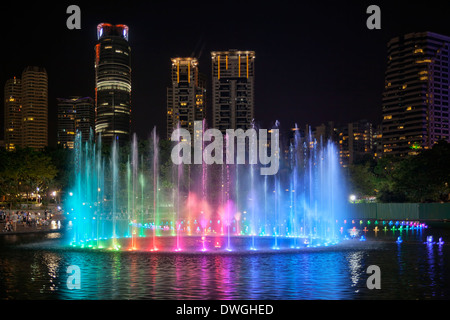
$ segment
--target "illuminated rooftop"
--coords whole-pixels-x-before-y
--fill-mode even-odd
[[[97,39],[99,40],[104,37],[107,36],[118,36],[123,38],[128,41],[128,35],[129,29],[127,25],[121,24],[113,25],[109,23],[99,23],[97,27]]]

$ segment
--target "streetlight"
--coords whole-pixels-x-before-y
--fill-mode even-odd
[[[57,198],[57,191],[53,191],[51,194],[56,205],[58,203]]]
[[[354,203],[356,200],[356,195],[352,194],[349,196],[350,202]]]

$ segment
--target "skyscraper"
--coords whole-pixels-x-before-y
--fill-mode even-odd
[[[76,115],[75,119],[76,123],[75,127],[77,131],[81,134],[81,139],[83,143],[89,140],[91,133],[95,135],[95,107],[94,100],[90,97],[77,97],[77,100],[75,101]]]
[[[95,126],[95,119],[94,102],[92,98],[88,97],[72,97],[68,99],[60,98],[57,99],[58,110],[57,131],[57,144],[62,146],[65,148],[73,148],[74,146],[76,133],[80,133],[82,142],[88,141],[90,136],[91,130],[94,134]]]
[[[254,117],[254,97],[255,51],[246,51],[230,50],[228,51],[215,51],[211,52],[212,62],[212,81],[213,119],[213,128],[221,130],[224,134],[226,129],[245,129],[249,128]]]
[[[443,139],[450,141],[449,126],[450,122],[449,113],[449,89],[450,37],[429,32],[407,34],[394,38],[388,42],[388,51],[387,68],[385,74],[385,87],[382,100],[382,142],[383,154],[390,154],[403,156],[417,154],[420,148],[431,148],[438,140]]]
[[[178,125],[189,130],[192,136],[194,128],[194,121],[202,121],[206,116],[206,78],[203,74],[199,73],[198,62],[196,58],[186,57],[188,58],[178,58],[171,58],[172,63],[171,68],[171,86],[167,88],[167,138],[170,139],[172,132]]]
[[[4,113],[5,133],[4,131],[5,148],[10,151],[14,150],[22,145],[22,126],[21,95],[22,89],[21,80],[15,77],[12,79],[7,80],[4,89]]]
[[[22,110],[22,146],[37,149],[42,149],[48,145],[48,78],[46,70],[41,67],[31,66],[26,68],[25,68],[22,74],[22,92],[21,96]]]
[[[337,127],[338,136],[340,159],[341,166],[346,167],[359,161],[366,159],[366,157],[373,157],[375,152],[373,139],[374,135],[372,123],[371,123],[366,120],[358,120],[360,121],[351,122],[347,124],[339,126]]]
[[[96,111],[95,132],[102,135],[102,141],[107,143],[115,139],[123,142],[129,139],[131,128],[131,62],[130,57],[131,49],[128,43],[128,26],[122,24],[114,25],[106,23],[102,23],[97,26],[97,37],[98,41],[95,47],[95,103]]]
[[[57,145],[64,148],[68,148],[73,149],[75,141],[76,129],[75,125],[76,125],[75,119],[76,115],[76,108],[74,103],[72,99],[65,99],[57,98],[57,113],[58,111],[57,120]]]

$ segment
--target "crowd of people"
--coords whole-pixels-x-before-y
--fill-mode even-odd
[[[45,226],[49,225],[52,215],[47,209],[42,214],[41,212],[25,211],[6,211],[0,210],[0,223],[4,224],[3,232],[13,232],[17,231],[18,227],[28,228],[41,226]]]

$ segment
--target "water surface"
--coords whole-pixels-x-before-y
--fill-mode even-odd
[[[334,247],[301,250],[296,252],[284,252],[276,251],[229,253],[162,253],[75,249],[67,245],[62,233],[23,235],[1,235],[0,240],[0,299],[126,299],[203,300],[207,299],[222,300],[230,299],[235,300],[257,299],[262,300],[309,300],[402,299],[450,299],[450,246],[446,243],[442,245],[425,245],[427,235],[433,235],[436,242],[439,236],[450,240],[450,231],[426,228],[423,231],[403,232],[401,245],[396,243],[399,232],[366,232],[367,241],[361,242],[358,238],[345,241]],[[381,290],[368,290],[366,283],[369,276],[366,271],[370,265],[378,265],[381,271]],[[81,273],[81,288],[69,290],[67,284],[68,275],[67,268],[71,265],[79,265]]]

